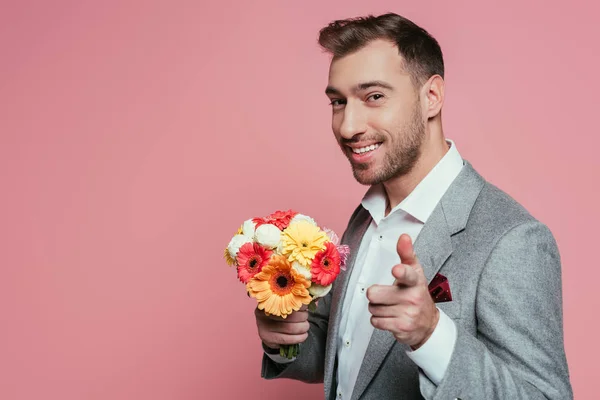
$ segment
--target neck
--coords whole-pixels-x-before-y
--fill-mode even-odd
[[[411,170],[406,174],[394,177],[383,183],[387,196],[387,200],[386,215],[406,198],[444,156],[449,151],[449,146],[440,130],[440,135],[427,135],[421,147],[421,154],[417,161]]]

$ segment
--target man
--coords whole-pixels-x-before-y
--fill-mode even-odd
[[[440,46],[426,31],[399,15],[390,14],[335,22],[321,30],[319,44],[333,55],[326,92],[331,101],[333,132],[344,154],[349,158],[357,182],[371,186],[351,218],[343,239],[353,250],[346,273],[339,276],[330,294],[320,301],[317,312],[297,311],[285,320],[256,311],[258,331],[265,350],[262,374],[266,379],[290,378],[308,382],[324,382],[326,399],[570,399],[572,395],[563,342],[560,258],[552,233],[507,195],[486,181],[460,155],[455,144],[443,136],[441,112],[444,101],[444,67]],[[428,286],[437,273],[448,279],[452,301],[435,303]],[[276,355],[279,345],[301,343],[299,356],[291,361]]]

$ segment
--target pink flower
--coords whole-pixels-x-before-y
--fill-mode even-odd
[[[326,234],[331,242],[335,245],[339,245],[340,240],[338,236],[333,230],[326,228],[323,229],[323,230]]]
[[[346,271],[346,264],[350,253],[350,249],[348,245],[340,245],[336,247],[338,251],[340,256],[340,268],[345,271]]]
[[[256,228],[264,224],[272,224],[276,226],[281,230],[283,230],[288,227],[292,218],[299,213],[291,210],[287,211],[277,211],[264,218],[254,218],[252,221],[256,224]]]

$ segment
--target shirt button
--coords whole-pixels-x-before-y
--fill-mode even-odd
[[[383,238],[382,234],[381,236],[380,234],[378,238],[379,240],[380,242]]]
[[[351,343],[350,340],[346,340],[344,344],[345,344],[345,347],[350,347]]]
[[[366,291],[365,287],[361,287],[360,289],[361,293],[365,293],[365,289]]]

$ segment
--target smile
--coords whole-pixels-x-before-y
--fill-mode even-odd
[[[356,154],[361,154],[366,153],[372,151],[376,149],[380,146],[379,142],[378,144],[375,144],[367,146],[360,148],[352,148],[352,152]]]

